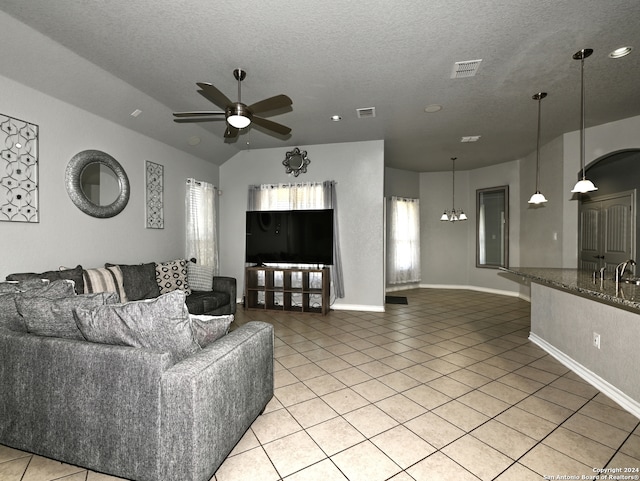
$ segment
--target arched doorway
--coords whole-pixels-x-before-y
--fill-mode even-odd
[[[628,149],[607,154],[592,162],[587,169],[587,177],[598,187],[597,191],[582,195],[580,199],[578,229],[578,268],[596,271],[604,266],[611,275],[616,265],[629,259],[635,258],[637,252],[638,226],[635,215],[638,211],[638,200],[636,192],[640,184],[640,149]]]

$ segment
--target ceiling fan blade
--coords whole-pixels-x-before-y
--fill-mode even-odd
[[[254,116],[252,121],[259,126],[272,131],[278,134],[283,135],[287,135],[291,132],[290,128],[278,123],[259,117]]]
[[[196,84],[202,89],[197,91],[210,101],[222,109],[226,109],[228,105],[232,103],[230,99],[219,90],[211,84],[207,83],[199,82]]]
[[[180,118],[173,118],[174,122],[179,123],[184,123],[205,122],[214,121],[225,120],[225,118],[221,116],[217,117],[202,117]]]
[[[236,128],[227,124],[227,127],[224,134],[224,138],[226,139],[230,139],[235,138],[237,137],[239,133],[239,129]]]
[[[281,94],[255,103],[249,106],[249,110],[254,114],[261,113],[288,107],[292,105],[292,101],[287,95]]]
[[[193,111],[191,112],[177,112],[172,114],[176,117],[187,117],[208,116],[221,115],[225,115],[225,111]]]

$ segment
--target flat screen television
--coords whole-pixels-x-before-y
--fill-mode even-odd
[[[259,264],[272,263],[290,263],[331,265],[333,261],[333,210],[328,208],[323,210],[247,211],[246,216],[246,262]]]

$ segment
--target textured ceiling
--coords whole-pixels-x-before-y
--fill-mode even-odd
[[[587,127],[640,114],[640,3],[636,0],[406,0],[398,3],[387,0],[272,0],[237,2],[186,0],[1,0],[0,9],[31,28],[0,14],[4,45],[0,52],[1,74],[220,165],[241,149],[384,139],[386,166],[419,171],[448,170],[451,156],[458,157],[457,167],[467,169],[516,159],[535,151],[537,104],[530,96],[539,91],[549,92],[542,104],[542,142],[580,127],[580,63],[571,56],[583,47],[595,50],[585,63]],[[254,128],[241,135],[236,143],[226,144],[223,139],[224,123],[177,124],[172,121],[171,111],[218,109],[196,93],[196,82],[211,82],[234,101],[238,90],[231,71],[239,66],[249,72],[243,84],[243,101],[248,104],[283,92],[293,99],[293,110],[270,118],[294,129],[289,140],[276,139]],[[483,59],[475,78],[450,79],[454,62]],[[610,51],[625,44],[636,47],[632,54],[616,61],[606,57]],[[376,107],[376,118],[357,119],[356,108]],[[480,135],[478,143],[460,143],[461,136]],[[424,113],[429,104],[442,104],[440,113]],[[188,139],[197,134],[203,141],[197,146],[188,145]],[[136,107],[143,111],[137,119],[129,115]],[[342,115],[342,122],[329,121],[332,114]]]

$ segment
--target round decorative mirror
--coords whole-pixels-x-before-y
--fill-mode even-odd
[[[307,151],[300,151],[300,149],[296,147],[291,151],[286,153],[286,159],[282,162],[285,167],[286,174],[292,174],[296,177],[301,173],[307,173],[307,166],[310,162],[307,156]]]
[[[70,161],[67,166],[65,179],[67,191],[73,203],[81,210],[92,217],[107,218],[115,216],[125,208],[129,199],[130,190],[128,178],[122,166],[110,155],[98,150],[88,150],[77,153]]]

